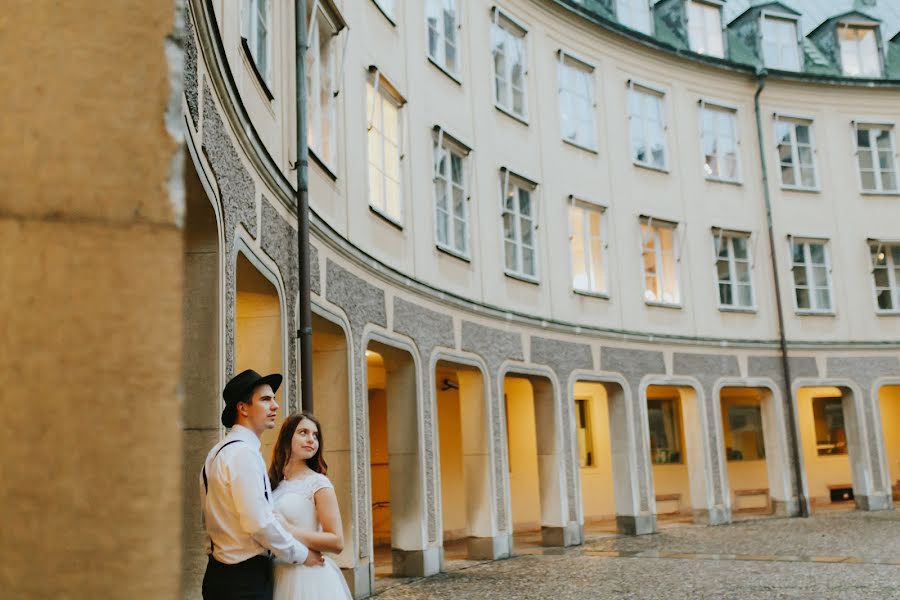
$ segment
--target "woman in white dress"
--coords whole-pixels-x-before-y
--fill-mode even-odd
[[[322,457],[323,441],[319,422],[313,415],[303,412],[289,417],[283,423],[273,453],[269,472],[273,493],[274,510],[277,516],[294,536],[308,547],[322,552],[339,553],[343,550],[343,532],[338,504],[333,486],[326,476],[327,465]],[[324,566],[311,567],[275,562],[273,600],[351,600],[349,589],[340,570],[331,558],[326,557]]]

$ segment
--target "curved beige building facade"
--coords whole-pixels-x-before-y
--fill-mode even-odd
[[[717,525],[746,512],[792,515],[852,499],[863,510],[888,509],[900,470],[900,203],[896,133],[900,115],[900,17],[887,8],[854,6],[840,14],[796,11],[787,5],[664,0],[656,4],[543,0],[463,1],[307,0],[313,51],[307,62],[309,133],[315,409],[323,422],[330,473],[339,495],[347,543],[338,560],[359,598],[373,591],[377,574],[430,575],[445,568],[454,555],[496,559],[514,553],[519,534],[538,530],[545,545],[581,544],[586,530],[610,524],[623,533],[647,534],[672,517]],[[295,66],[293,2],[192,0],[188,7],[183,117],[191,163],[187,170],[185,376],[185,592],[194,597],[205,561],[191,479],[208,447],[223,434],[218,424],[221,387],[230,375],[246,367],[287,373],[281,399],[290,410],[298,410]]]

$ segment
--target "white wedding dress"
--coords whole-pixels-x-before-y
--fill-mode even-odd
[[[339,568],[331,558],[325,557],[325,566],[311,567],[282,563],[276,560],[274,570],[274,593],[273,600],[331,600],[352,599],[348,586]],[[298,528],[313,531],[321,531],[315,507],[314,494],[322,488],[334,488],[328,478],[322,474],[316,473],[297,480],[286,480],[281,482],[273,494],[274,511],[285,521]]]

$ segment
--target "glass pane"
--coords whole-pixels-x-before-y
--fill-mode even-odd
[[[818,243],[809,244],[810,256],[813,264],[825,264],[825,245]]]
[[[384,206],[382,194],[383,179],[379,170],[370,164],[369,173],[369,201],[371,205],[382,210]]]
[[[731,280],[729,264],[727,260],[718,260],[717,263],[717,274],[719,282],[726,282]]]
[[[747,259],[747,244],[748,240],[744,237],[734,237],[732,239],[734,254],[735,259]]]
[[[752,292],[752,287],[749,285],[743,285],[739,284],[737,287],[738,291],[738,302],[740,306],[747,307],[752,307],[753,303]]]
[[[527,216],[531,216],[531,211],[530,194],[526,189],[519,188],[519,211],[521,215]]]
[[[571,233],[571,253],[573,273],[573,285],[576,289],[589,290],[589,282],[586,261],[585,245],[583,232],[584,230],[584,211],[577,207],[570,207],[569,213],[570,221],[569,225]]]
[[[749,404],[728,402],[726,410],[726,425],[724,429],[727,461],[741,460],[759,460],[765,458],[764,442],[761,409],[758,404]]]
[[[749,264],[745,262],[735,262],[736,278],[738,282],[743,283],[748,283],[750,280],[750,271]]]
[[[794,174],[795,174],[793,166],[789,165],[785,166],[782,166],[781,170],[782,176],[782,183],[785,185],[796,185]]]
[[[873,270],[873,275],[876,287],[881,288],[886,288],[890,286],[889,280],[889,276],[887,268],[877,268]]]
[[[510,240],[516,240],[515,229],[515,220],[514,215],[508,212],[504,212],[503,217],[503,225],[504,235],[505,239]]]
[[[814,169],[810,167],[802,167],[801,170],[801,183],[803,187],[812,188],[816,186],[815,173]]]
[[[534,250],[524,247],[522,247],[523,272],[527,275],[533,276],[536,275],[536,266]]]
[[[449,244],[449,216],[444,211],[437,211],[437,231],[438,241],[443,244]]]
[[[808,285],[807,270],[803,265],[799,265],[794,267],[793,272],[794,278],[794,282],[796,286],[804,286]]]
[[[681,436],[680,412],[677,407],[678,399],[648,399],[647,404],[651,458],[654,464],[675,464],[683,462]]]
[[[533,227],[532,222],[528,219],[520,217],[520,228],[521,240],[523,244],[530,246],[534,246],[533,239]]]
[[[805,243],[794,243],[792,246],[793,250],[793,254],[792,259],[794,263],[805,263],[804,251]]]
[[[881,290],[876,293],[877,302],[879,310],[893,310],[894,308],[891,294],[890,290]]]
[[[892,172],[883,172],[882,175],[882,189],[885,191],[897,191],[897,178],[896,173]]]
[[[663,254],[663,295],[662,300],[667,303],[676,303],[680,302],[680,297],[678,285],[677,269],[677,265],[673,254]]]
[[[451,154],[451,174],[453,183],[462,187],[463,181],[463,169],[462,158],[456,154]]]
[[[504,245],[505,253],[505,265],[506,269],[513,271],[517,271],[516,245],[511,241],[507,240]]]
[[[810,309],[809,290],[804,288],[796,288],[795,293],[797,307],[801,309]]]
[[[843,411],[842,398],[813,398],[812,403],[816,437],[817,455],[843,455],[848,453],[847,441]]]
[[[802,146],[798,148],[799,158],[801,165],[811,165],[813,162],[813,154],[811,148],[806,146]]]
[[[857,144],[858,148],[869,148],[869,130],[865,128],[857,128]]]
[[[819,310],[831,310],[831,301],[830,290],[826,289],[816,289],[816,308]]]
[[[891,150],[890,130],[873,130],[872,132],[876,139],[876,144],[879,150]]]
[[[872,169],[874,166],[873,153],[867,150],[860,150],[858,156],[859,164],[860,168],[865,169]]]
[[[807,125],[799,125],[799,124],[795,127],[797,142],[801,144],[808,144],[811,142],[810,133],[810,127]]]
[[[825,267],[816,266],[812,268],[813,276],[813,285],[817,287],[827,287],[827,271]]]
[[[455,217],[464,219],[465,215],[465,198],[462,189],[454,186],[453,189],[453,213]]]
[[[719,292],[719,301],[721,305],[725,306],[729,306],[733,305],[732,288],[731,284],[723,283],[718,284]]]
[[[867,172],[865,171],[861,173],[862,188],[866,190],[876,190],[877,188],[874,172],[869,171]]]
[[[458,219],[454,219],[454,245],[457,250],[463,253],[467,252],[467,227],[465,221]]]

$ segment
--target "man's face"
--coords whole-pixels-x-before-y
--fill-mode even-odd
[[[238,410],[248,428],[259,434],[269,429],[273,429],[276,425],[277,414],[279,406],[275,398],[275,395],[270,385],[264,384],[255,388],[252,397],[252,402],[248,405],[241,402],[238,406]]]

